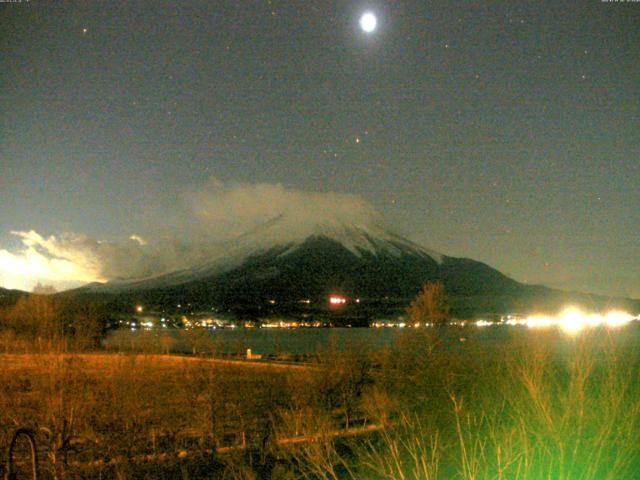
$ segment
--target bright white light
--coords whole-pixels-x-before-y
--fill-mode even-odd
[[[363,31],[367,33],[373,32],[376,28],[377,24],[377,20],[374,14],[370,12],[367,12],[362,15],[360,19],[360,25]]]
[[[578,310],[573,308],[570,308],[562,312],[560,316],[560,326],[562,330],[570,334],[577,333],[585,327],[585,317],[583,313]]]
[[[505,323],[508,325],[525,325],[529,328],[543,328],[558,327],[566,333],[573,335],[587,328],[592,328],[599,327],[603,325],[609,328],[615,328],[623,326],[633,321],[640,320],[640,317],[636,317],[624,311],[610,311],[604,315],[597,313],[584,313],[575,308],[567,308],[557,316],[537,315],[531,315],[524,319],[517,319],[509,318]],[[479,320],[476,325],[482,325]]]
[[[605,322],[608,327],[617,327],[625,325],[636,318],[625,312],[619,311],[611,311],[605,315]]]
[[[538,315],[536,316],[531,316],[526,319],[526,323],[527,327],[532,328],[546,328],[552,326],[554,323],[554,319],[546,316]]]
[[[603,321],[603,319],[602,315],[594,313],[593,313],[586,316],[585,315],[584,321],[587,326],[592,327],[597,327],[601,325]]]

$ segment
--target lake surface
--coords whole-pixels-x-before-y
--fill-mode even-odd
[[[240,329],[196,330],[134,331],[122,330],[111,333],[105,343],[108,347],[121,349],[138,348],[145,342],[152,346],[160,345],[162,336],[171,337],[171,350],[177,352],[190,352],[195,343],[198,350],[227,354],[244,354],[248,348],[255,354],[275,355],[288,353],[294,355],[345,351],[366,352],[386,349],[415,348],[418,343],[437,341],[440,345],[451,349],[495,346],[514,339],[562,343],[573,342],[585,334],[605,335],[615,339],[631,340],[640,344],[640,322],[634,322],[623,327],[612,329],[600,327],[569,335],[556,328],[542,329],[529,329],[523,326],[496,325],[481,328],[474,325],[464,327],[454,326],[416,329],[406,328],[311,328],[285,329]]]

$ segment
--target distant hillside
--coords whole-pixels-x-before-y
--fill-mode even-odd
[[[22,296],[28,295],[28,293],[22,291],[16,290],[12,290],[0,288],[0,307],[9,306],[7,305],[12,305]]]

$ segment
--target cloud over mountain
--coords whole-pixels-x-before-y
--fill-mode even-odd
[[[223,252],[227,242],[277,217],[286,217],[288,226],[283,231],[282,241],[302,235],[314,224],[332,224],[336,222],[361,225],[381,222],[380,218],[371,205],[359,196],[332,192],[311,192],[288,188],[279,184],[260,183],[256,184],[242,183],[225,184],[213,178],[202,189],[184,193],[173,212],[167,212],[168,223],[142,235],[138,232],[127,233],[121,241],[107,241],[94,238],[90,234],[68,232],[45,236],[33,230],[10,232],[21,239],[21,246],[11,251],[0,246],[0,286],[29,289],[39,281],[53,284],[60,288],[95,281],[103,281],[121,278],[142,278],[190,266]]]

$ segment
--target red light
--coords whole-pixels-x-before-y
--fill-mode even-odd
[[[346,298],[338,296],[330,296],[329,299],[329,303],[332,305],[342,305],[346,303]]]

